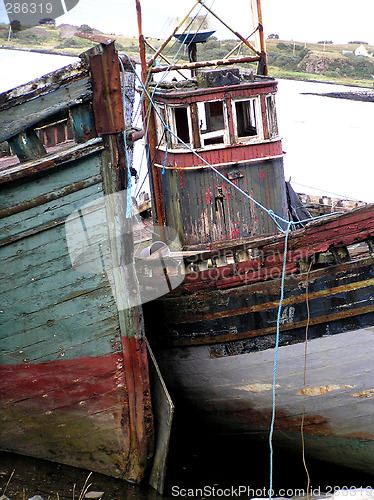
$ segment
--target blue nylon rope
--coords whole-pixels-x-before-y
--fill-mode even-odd
[[[276,384],[277,366],[279,346],[280,327],[280,323],[282,308],[284,297],[284,286],[286,271],[286,267],[288,244],[288,238],[291,228],[292,222],[289,222],[285,235],[285,242],[283,266],[280,293],[280,298],[277,317],[277,327],[275,349],[273,371],[273,381],[272,404],[272,416],[269,435],[270,461],[270,475],[269,496],[269,500],[272,498],[273,474],[273,438],[275,418],[276,404],[275,400],[276,398]]]
[[[170,135],[169,133],[164,157],[163,164],[162,174],[165,174],[165,169],[166,161],[168,153],[168,150],[170,142]],[[165,131],[166,133],[166,129],[165,127]]]

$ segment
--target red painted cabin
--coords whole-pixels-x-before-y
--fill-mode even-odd
[[[196,80],[157,84],[153,94],[156,110],[155,114],[157,141],[158,145],[155,160],[156,167],[161,170],[165,167],[164,173],[159,175],[161,194],[166,225],[177,229],[184,248],[192,248],[200,244],[213,246],[217,242],[276,232],[278,228],[268,214],[216,173],[210,165],[264,206],[283,218],[287,219],[287,204],[284,178],[282,145],[278,130],[275,106],[277,83],[273,78],[240,73],[238,69],[199,72]],[[164,121],[171,132],[165,130]]]

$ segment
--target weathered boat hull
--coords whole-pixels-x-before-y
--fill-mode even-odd
[[[374,463],[374,433],[372,397],[374,393],[374,378],[368,362],[373,356],[374,327],[362,329],[314,339],[308,342],[306,378],[307,388],[304,392],[304,343],[279,347],[276,386],[276,411],[274,443],[296,452],[301,451],[301,426],[305,394],[305,417],[303,429],[306,455],[372,474]],[[274,349],[222,357],[212,357],[209,346],[179,347],[158,351],[157,356],[164,373],[169,374],[167,381],[178,404],[183,404],[184,410],[198,417],[207,430],[246,435],[268,444],[272,410],[272,384],[274,364]]]
[[[257,54],[259,77],[238,67],[197,71],[202,68],[232,64],[231,53],[220,61],[191,62],[182,68],[190,68],[193,79],[151,82],[152,72],[182,69],[180,64],[153,68],[153,63],[170,39],[163,44],[151,61],[146,61],[143,35],[139,29],[143,84],[149,87],[143,115],[149,126],[147,138],[154,199],[154,218],[162,225],[177,230],[184,249],[185,281],[175,290],[144,308],[149,339],[174,400],[189,412],[188,418],[199,416],[209,431],[213,427],[223,432],[246,434],[268,441],[273,414],[275,418],[274,442],[295,449],[301,446],[301,431],[306,439],[306,452],[319,458],[372,472],[374,464],[374,430],[370,398],[374,393],[372,372],[363,365],[371,356],[374,325],[374,205],[314,221],[284,180],[282,147],[275,110],[276,81],[268,77],[260,4],[253,1],[254,23],[259,29],[256,49],[237,33],[239,39]],[[166,231],[160,231],[161,240],[167,241]]]
[[[157,315],[160,327],[156,332],[148,325],[159,363],[175,401],[219,432],[246,434],[264,441],[268,440],[273,408],[273,373],[276,366],[274,442],[295,451],[300,449],[302,418],[307,455],[372,473],[374,464],[374,431],[371,398],[374,394],[374,379],[367,361],[373,355],[374,315],[374,258],[372,254],[373,206],[363,208],[315,222],[289,235],[287,257],[284,253],[284,236],[258,238],[241,245],[225,245],[219,250],[202,253],[194,259],[195,271],[186,275],[185,283],[167,296],[149,304],[145,310],[146,320]],[[214,254],[219,265],[206,267]],[[282,286],[283,259],[286,259],[284,282]],[[284,298],[279,316],[281,288]],[[277,337],[279,349],[275,366]],[[362,242],[358,247],[353,241]]]
[[[139,479],[139,467],[145,468],[151,455],[151,446],[149,450],[149,455],[141,458],[129,454],[131,436],[126,424],[130,419],[128,408],[130,405],[128,393],[132,391],[124,369],[125,360],[123,354],[120,353],[36,363],[30,360],[22,365],[6,365],[1,367],[1,380],[0,389],[2,405],[1,431],[0,436],[2,449],[20,454],[41,458],[87,469],[112,476],[135,481]],[[143,383],[143,390],[146,398],[149,392],[147,386]],[[147,354],[144,346],[142,356],[144,363]],[[152,422],[150,418],[148,431],[152,430]],[[62,344],[66,346],[66,339],[60,338]],[[76,350],[76,346],[72,345],[69,350]],[[111,339],[107,338],[106,342],[110,344]],[[25,354],[30,350],[24,347]],[[54,357],[58,357],[60,353],[56,352]],[[129,351],[131,344],[127,342]],[[13,382],[9,388],[9,380]]]
[[[142,311],[138,306],[121,309],[116,301],[105,267],[97,265],[83,272],[74,266],[68,236],[69,228],[65,223],[72,214],[88,208],[94,201],[104,204],[107,198],[127,188],[128,172],[123,134],[125,127],[123,102],[119,90],[121,83],[120,67],[113,43],[98,46],[79,63],[1,96],[0,119],[6,123],[1,139],[10,142],[20,161],[14,158],[0,170],[2,235],[0,239],[1,275],[0,386],[0,449],[77,466],[139,483],[149,472],[153,454],[153,417]],[[105,249],[114,268],[125,253],[130,266],[132,260],[133,244],[130,234],[119,233],[121,246],[115,250],[110,232],[117,221],[125,219],[126,197],[113,198],[108,206],[107,223],[102,230],[107,233]],[[35,130],[41,122],[53,125],[57,117],[70,121],[75,132],[75,142],[64,144],[57,152],[48,151],[39,142]],[[91,238],[82,215],[79,233]],[[128,288],[116,282],[118,295],[128,296]],[[125,75],[134,84],[134,73]]]
[[[219,290],[206,290],[180,296],[160,299],[162,306],[158,316],[165,327],[158,337],[159,341],[174,346],[210,345],[211,357],[222,357],[243,352],[260,351],[273,346],[277,327],[277,318],[281,282],[279,278],[264,282]],[[354,263],[337,265],[333,267],[312,272],[308,283],[304,274],[290,276],[285,279],[284,290],[284,298],[279,328],[279,344],[284,345],[303,341],[306,323],[308,323],[308,337],[312,338],[329,335],[372,325],[374,321],[374,261],[372,257]],[[311,315],[308,321],[307,299]]]

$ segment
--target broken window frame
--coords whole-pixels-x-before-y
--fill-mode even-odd
[[[178,130],[176,116],[176,110],[186,109],[187,119],[187,123],[188,141],[184,141],[188,146],[192,147],[192,136],[193,138],[192,130],[191,113],[189,105],[184,104],[182,105],[169,105],[166,107],[169,126],[172,132],[170,139],[171,147],[176,149],[181,148],[187,149],[186,148],[183,143],[178,140]],[[184,139],[181,137],[182,141]]]
[[[214,99],[209,101],[197,102],[198,114],[198,119],[201,143],[201,147],[209,147],[220,146],[224,145],[229,144],[229,132],[228,121],[227,104],[224,99]],[[200,119],[203,118],[208,129],[209,128],[208,123],[211,117],[211,114],[207,114],[206,110],[210,103],[215,103],[217,102],[222,103],[223,128],[215,130],[211,130],[207,131],[202,130],[200,124],[203,120]],[[215,140],[213,139],[218,139],[217,142],[211,142]],[[202,111],[205,114],[202,118]]]
[[[165,146],[167,142],[169,132],[167,131],[164,135],[164,128],[165,128],[164,124],[168,124],[166,108],[165,104],[161,104],[157,103],[155,106],[157,111],[156,116],[156,126],[157,140],[160,146]],[[163,123],[159,117],[159,114],[164,122],[164,123]]]
[[[275,98],[275,94],[268,94],[265,99],[266,105],[266,113],[268,124],[269,135],[270,139],[274,139],[279,137],[279,133],[277,116],[276,109]]]
[[[233,99],[232,104],[232,111],[235,143],[242,142],[256,141],[260,141],[264,140],[263,124],[262,120],[260,96],[256,96],[243,99]],[[237,102],[250,102],[250,110],[254,109],[255,114],[256,130],[256,134],[252,135],[239,135],[238,129]]]

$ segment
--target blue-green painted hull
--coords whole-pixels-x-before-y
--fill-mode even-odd
[[[101,264],[83,271],[74,266],[69,245],[69,227],[66,222],[72,214],[89,205],[123,190],[121,179],[127,179],[127,166],[123,144],[124,123],[120,130],[108,128],[105,135],[97,138],[95,122],[98,112],[92,101],[95,94],[89,71],[92,65],[100,70],[117,56],[113,44],[96,48],[80,65],[74,65],[35,82],[0,96],[0,120],[6,125],[2,130],[2,138],[21,147],[15,148],[21,163],[7,157],[5,166],[0,165],[0,449],[72,465],[137,482],[143,479],[151,462],[153,450],[153,418],[150,396],[147,356],[141,308],[119,310],[106,272]],[[75,141],[60,145],[57,152],[32,145],[37,140],[33,128],[22,135],[22,128],[39,126],[39,120],[61,121],[61,116],[74,123]],[[105,113],[107,106],[123,114],[122,98],[112,99],[112,83],[108,83],[107,92],[111,97],[103,104],[99,97],[100,113]],[[100,229],[109,245],[111,241],[109,234],[112,218]],[[120,80],[119,67],[110,62],[110,71]],[[128,290],[123,286],[118,292],[126,296]],[[90,130],[90,138],[81,131]],[[74,105],[72,113],[67,112]]]

